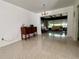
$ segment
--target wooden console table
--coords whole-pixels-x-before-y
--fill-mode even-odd
[[[34,37],[37,33],[37,27],[27,27],[23,26],[25,27],[21,27],[21,36],[22,40],[32,37],[31,36],[30,34],[32,34]]]

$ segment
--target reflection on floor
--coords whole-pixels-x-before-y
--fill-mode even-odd
[[[79,59],[79,42],[74,41],[76,42],[69,40],[51,40],[54,38],[51,38],[45,35],[43,35],[41,36],[33,37],[33,38],[26,40],[22,40],[20,41],[5,47],[0,48],[0,59]],[[70,38],[65,38],[68,39]],[[56,39],[55,37],[54,39]]]
[[[42,34],[47,34],[49,36],[56,37],[57,38],[61,38],[59,37],[64,38],[65,38],[67,34],[65,31],[49,31],[45,33]]]
[[[56,31],[52,32],[49,32],[49,36],[60,37],[66,37],[66,35],[64,31],[54,32]]]

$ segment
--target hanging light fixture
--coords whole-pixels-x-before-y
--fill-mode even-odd
[[[41,16],[45,16],[49,13],[46,11],[45,12],[46,6],[45,2],[44,4],[43,2],[42,6],[44,10],[41,14],[43,15]]]

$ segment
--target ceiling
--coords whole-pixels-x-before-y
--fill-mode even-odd
[[[74,4],[75,0],[3,0],[5,1],[16,5],[31,11],[34,12],[38,13],[43,11],[44,10],[49,11],[47,10],[52,10],[65,7],[69,6]],[[46,8],[43,8],[42,5],[44,2],[46,4]]]

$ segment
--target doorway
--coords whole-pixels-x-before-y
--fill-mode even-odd
[[[63,13],[65,14],[59,14],[46,16],[41,17],[41,30],[42,34],[47,34],[48,36],[59,37],[66,37],[67,33],[67,24],[68,26],[67,21],[67,13]]]

